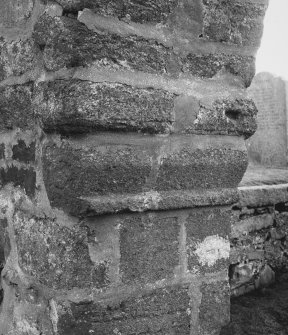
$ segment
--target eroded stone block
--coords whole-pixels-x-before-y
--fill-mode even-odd
[[[203,37],[207,38],[214,41],[242,45],[259,45],[262,34],[262,30],[263,28],[262,23],[267,6],[263,4],[248,2],[250,1],[235,1],[223,0],[219,1],[209,0],[203,0],[204,8],[204,22]]]
[[[0,40],[0,81],[1,81],[11,76],[17,76],[21,75],[30,70],[33,70],[37,65],[37,57],[39,52],[32,39],[28,39],[24,41],[19,41],[7,42],[6,43],[4,39]]]
[[[207,78],[211,78],[219,72],[225,72],[230,73],[243,79],[245,86],[249,86],[250,85],[255,73],[255,58],[252,56],[245,56],[229,54],[216,54],[218,53],[210,54],[199,54],[189,53],[183,60],[183,65],[182,69],[184,73],[190,73],[197,77]]]
[[[104,263],[94,264],[89,255],[87,240],[87,233],[85,229],[76,227],[67,228],[61,225],[61,223],[49,218],[33,217],[20,212],[15,215],[14,225],[17,247],[19,254],[19,265],[24,272],[49,288],[70,290],[75,287],[80,288],[102,288],[109,285],[109,280],[107,274],[107,264]]]
[[[76,20],[66,17],[56,17],[52,18],[45,14],[36,25],[34,35],[36,42],[40,45],[44,47],[44,56],[45,66],[50,70],[57,70],[63,67],[87,66],[93,62],[107,68],[136,70],[154,73],[166,73],[166,69],[170,62],[175,62],[172,50],[152,40],[149,41],[137,36],[132,36],[125,38],[119,36],[119,35],[106,32],[105,34],[90,31],[85,25]]]
[[[32,84],[27,84],[25,85],[17,85],[1,88],[0,89],[0,130],[4,130],[11,129],[19,127],[19,128],[24,129],[31,128],[35,122],[31,100],[32,92]]]
[[[224,147],[221,149],[212,147],[203,149],[193,149],[187,146],[174,153],[169,152],[166,156],[162,158],[156,184],[156,189],[160,191],[175,189],[199,189],[227,188],[236,187],[241,180],[246,168],[246,153],[236,150],[232,150]]]
[[[151,214],[133,215],[127,216],[119,221],[120,227],[120,251],[121,255],[120,264],[120,270],[122,274],[122,280],[124,284],[143,283],[152,283],[163,279],[172,278],[174,275],[174,271],[179,262],[179,246],[178,238],[180,227],[176,213],[169,215],[163,215],[156,213],[149,213]]]
[[[55,131],[63,133],[69,133],[73,132],[82,133],[99,130],[136,131],[149,132],[147,133],[169,132],[174,119],[174,100],[175,94],[170,93],[163,90],[150,88],[145,89],[141,89],[126,85],[113,83],[94,83],[86,81],[76,80],[71,81],[59,80],[59,81],[39,84],[35,92],[34,100],[37,113],[42,122],[44,130],[48,132]]]
[[[81,10],[88,8],[92,10],[97,13],[105,15],[111,15],[116,16],[121,19],[122,18],[126,18],[127,20],[131,20],[135,22],[144,23],[148,22],[155,23],[165,22],[168,16],[177,5],[179,1],[175,0],[162,0],[158,1],[152,0],[127,0],[129,1],[121,0],[114,0],[110,1],[100,0],[56,0],[64,9],[64,10],[73,12]]]
[[[148,137],[144,135],[119,134],[117,138],[102,134],[98,134],[88,138],[68,139],[60,142],[48,141],[43,150],[43,168],[45,187],[52,206],[60,207],[76,213],[81,209],[81,197],[105,196],[115,194],[135,194],[151,190],[162,191],[228,188],[236,187],[240,181],[246,168],[247,162],[246,152],[232,139],[225,143],[222,138],[205,136],[200,141],[194,140],[196,135],[167,137]]]

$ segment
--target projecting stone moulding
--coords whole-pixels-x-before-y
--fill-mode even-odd
[[[0,186],[0,243],[2,300],[0,318],[0,333],[20,335],[160,334],[171,335],[217,335],[229,319],[229,237],[231,224],[237,220],[230,207],[238,200],[237,186],[247,168],[247,157],[244,140],[255,132],[257,110],[253,101],[247,97],[245,89],[254,76],[254,56],[260,41],[263,17],[267,6],[266,1],[172,1],[44,1],[38,0],[21,2],[14,0],[2,5],[5,19],[0,25]]]

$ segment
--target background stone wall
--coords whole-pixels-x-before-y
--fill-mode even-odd
[[[230,270],[231,295],[240,295],[256,289],[268,287],[274,281],[276,276],[288,271],[288,212],[287,203],[288,201],[287,184],[281,184],[279,185],[239,187],[240,200],[233,208],[239,219],[232,226],[231,239]]]
[[[257,119],[257,132],[246,142],[249,156],[249,161],[255,164],[273,167],[287,167],[287,115],[286,92],[286,84],[284,80],[269,73],[260,73],[255,76],[249,89],[249,94],[256,104],[258,110]]]
[[[0,49],[0,174],[2,293],[0,329],[3,334],[26,335],[151,334],[164,335],[216,335],[229,320],[230,291],[228,274],[230,245],[229,240],[230,227],[235,218],[230,206],[238,199],[237,187],[246,169],[248,161],[244,140],[253,134],[256,128],[256,106],[245,92],[254,75],[255,54],[260,42],[262,23],[267,5],[267,0],[228,1],[224,0],[141,0],[110,0],[6,1],[1,3]]]

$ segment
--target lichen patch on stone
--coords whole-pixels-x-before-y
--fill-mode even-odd
[[[217,261],[223,258],[228,258],[229,256],[230,248],[230,244],[228,240],[221,237],[217,235],[212,235],[214,236],[209,236],[205,238],[202,242],[198,243],[195,252],[199,259],[199,262],[203,265],[213,266]]]

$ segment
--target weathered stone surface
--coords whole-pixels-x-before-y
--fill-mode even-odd
[[[50,70],[57,70],[63,67],[85,66],[95,62],[102,66],[116,69],[121,68],[151,72],[152,73],[166,73],[166,69],[170,63],[175,62],[173,52],[159,43],[152,41],[148,41],[140,37],[132,36],[125,38],[120,38],[118,34],[104,33],[95,33],[91,31],[83,24],[76,20],[66,17],[58,17],[52,18],[44,14],[35,27],[34,37],[37,43],[44,48],[44,58],[45,66]]]
[[[152,0],[114,0],[110,1],[100,0],[56,0],[64,9],[65,11],[76,12],[85,8],[89,8],[95,12],[105,15],[111,15],[116,16],[120,19],[126,18],[127,20],[131,20],[135,22],[143,23],[147,22],[156,23],[165,22],[168,16],[177,5],[179,0],[162,0],[158,1]]]
[[[232,226],[231,236],[232,238],[236,238],[242,235],[245,235],[252,232],[266,228],[270,227],[273,225],[274,219],[274,215],[270,214],[264,214],[262,215],[252,216],[234,223]]]
[[[204,190],[167,191],[162,192],[150,191],[137,194],[118,194],[103,196],[82,197],[81,200],[82,204],[80,214],[85,215],[91,215],[111,214],[124,211],[141,212],[152,210],[168,210],[184,208],[192,208],[202,206],[208,206],[227,205],[234,204],[238,199],[238,195],[237,190],[229,188],[230,189]]]
[[[217,149],[212,147],[203,149],[198,149],[194,150],[187,147],[180,150],[174,153],[167,153],[166,157],[162,158],[156,183],[156,189],[160,191],[187,189],[198,189],[229,188],[236,187],[241,180],[247,166],[247,160],[246,153],[228,148]]]
[[[144,135],[129,135],[122,134],[117,136],[117,140],[109,135],[100,134],[84,139],[64,140],[60,142],[48,141],[43,151],[43,168],[45,186],[52,206],[65,208],[76,213],[82,210],[81,198],[89,197],[106,196],[114,194],[135,194],[154,190],[158,191],[233,188],[237,186],[242,177],[247,165],[247,158],[244,150],[235,139],[231,138],[226,141],[218,137],[203,136],[199,139],[197,135],[165,137],[148,137]]]
[[[26,84],[27,85],[8,86],[10,87],[0,88],[0,130],[11,129],[18,127],[24,129],[31,127],[35,122],[33,115],[33,111],[32,107],[31,100],[32,85]]]
[[[90,288],[90,287],[101,288],[106,287],[109,283],[107,276],[107,264],[93,264],[89,255],[88,245],[86,241],[87,237],[87,233],[85,229],[76,227],[72,228],[64,227],[58,222],[52,219],[33,216],[28,216],[20,212],[15,215],[14,225],[17,247],[19,254],[19,264],[23,271],[48,287],[56,289]]]
[[[43,153],[44,173],[44,179],[48,196],[52,205],[72,209],[76,209],[77,197],[88,195],[101,195],[115,193],[135,193],[139,190],[143,189],[151,171],[151,164],[149,152],[147,150],[126,144],[122,145],[102,143],[80,143],[69,141],[63,141],[60,147],[53,143],[48,144],[45,148]]]
[[[62,133],[69,132],[75,132],[79,133],[88,131],[103,130],[141,131],[154,133],[163,132],[169,132],[174,119],[174,94],[155,89],[139,89],[120,84],[99,83],[95,83],[77,80],[68,81],[58,80],[59,81],[39,84],[36,90],[34,98],[36,112],[42,121],[43,129],[48,132],[57,131]]]
[[[34,0],[25,0],[21,1],[17,0],[11,0],[7,1],[5,0],[1,0],[0,3],[1,10],[0,17],[0,27],[8,28],[12,28],[25,22],[31,15],[34,5]]]
[[[187,133],[214,134],[242,135],[246,139],[255,133],[257,127],[256,122],[257,109],[253,101],[249,99],[237,98],[232,98],[220,100],[216,100],[212,105],[206,105],[204,100],[199,103],[199,107],[193,106],[189,100],[186,98],[179,98],[175,104],[176,124],[175,128],[179,131]],[[183,120],[178,121],[178,113]]]
[[[151,214],[131,215],[120,220],[120,251],[121,255],[120,264],[120,270],[122,274],[122,280],[124,284],[143,283],[152,283],[159,280],[174,277],[174,271],[179,262],[178,238],[180,227],[176,213],[173,215],[163,215],[156,213],[149,213]]]
[[[2,187],[7,184],[11,183],[15,186],[19,186],[23,188],[28,196],[32,197],[35,195],[36,181],[36,174],[33,168],[19,168],[19,170],[16,166],[12,166],[10,167],[4,168],[0,168],[0,184]]]
[[[262,23],[267,5],[258,3],[254,3],[247,1],[236,1],[222,0],[218,1],[210,0],[203,0],[204,8],[204,20],[203,37],[214,41],[234,44],[259,46],[263,27]]]
[[[230,244],[228,238],[230,231],[231,222],[233,218],[230,209],[218,207],[212,208],[207,207],[204,209],[197,209],[191,210],[187,219],[186,227],[187,241],[187,247],[188,269],[192,272],[215,272],[225,270],[229,265],[229,260]]]
[[[76,304],[71,302],[70,306],[61,305],[58,308],[61,315],[58,322],[59,335],[82,335],[92,333],[104,335],[119,334],[131,335],[139,333],[150,335],[165,335],[169,334],[178,335],[190,335],[190,298],[188,292],[188,287],[178,285],[158,289],[145,293],[140,292],[133,296],[123,299],[116,297],[111,301],[97,303],[89,302]]]
[[[26,145],[25,141],[19,139],[17,144],[13,146],[12,151],[13,152],[12,159],[20,161],[26,163],[35,161],[35,142],[30,143],[32,144]]]
[[[252,207],[258,207],[270,205],[274,205],[278,203],[283,203],[288,202],[288,184],[282,184],[280,185],[266,185],[246,187],[239,187],[238,190],[240,198],[238,205],[241,207],[249,206]]]
[[[35,68],[37,64],[37,60],[38,50],[34,43],[32,39],[21,41],[5,42],[4,38],[0,38],[0,81],[5,79],[11,76],[17,76],[21,75],[27,71],[31,70]]]
[[[141,89],[126,85],[114,83],[94,83],[93,82],[76,80],[58,80],[54,82],[44,82],[37,85],[33,99],[35,111],[42,122],[43,129],[48,132],[56,131],[62,133],[84,132],[102,130],[138,131],[153,133],[165,133],[174,132],[189,133],[242,135],[246,138],[252,135],[257,127],[255,119],[257,111],[255,105],[251,100],[241,98],[220,100],[216,100],[212,106],[206,106],[192,96],[177,96],[164,90],[151,88]]]
[[[189,53],[183,60],[183,65],[182,69],[184,73],[188,72],[197,77],[210,78],[214,77],[219,71],[224,72],[225,71],[239,77],[243,79],[245,86],[249,86],[250,85],[255,73],[255,58],[252,56],[245,56],[226,54],[197,54]]]
[[[227,324],[230,320],[230,292],[229,285],[228,281],[224,281],[220,282],[216,282],[207,284],[203,284],[201,288],[202,296],[201,304],[199,313],[200,329],[203,334],[215,335],[219,333],[222,327]]]
[[[167,74],[176,77],[181,73],[188,73],[196,77],[211,78],[221,71],[225,71],[242,78],[246,86],[249,86],[255,72],[254,57],[250,56],[242,56],[230,54],[195,54],[191,53],[187,55],[178,50],[176,54],[172,48],[166,47],[162,44],[153,40],[149,40],[133,35],[125,37],[105,31],[105,33],[93,32],[83,24],[76,20],[66,17],[51,17],[47,15],[43,15],[35,27],[34,36],[36,41],[44,51],[44,58],[45,66],[50,70],[57,70],[63,67],[69,67],[87,66],[93,63],[106,68],[144,71],[150,73]]]

